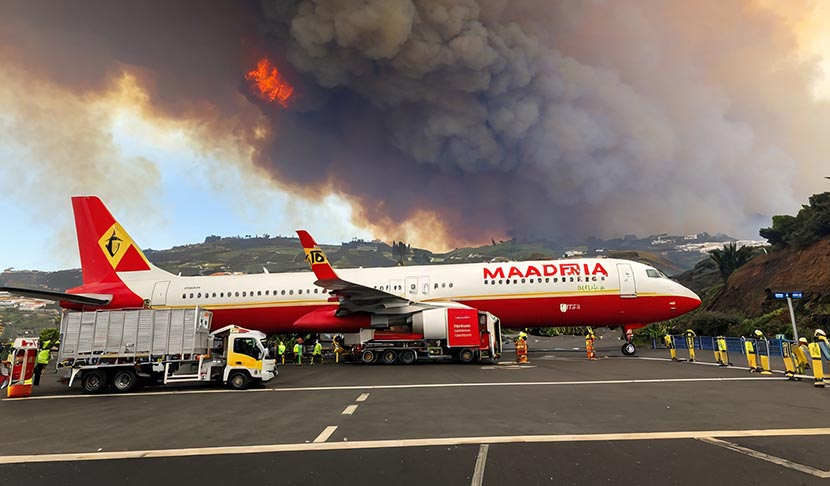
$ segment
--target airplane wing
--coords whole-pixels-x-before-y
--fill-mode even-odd
[[[0,292],[6,292],[10,294],[39,299],[60,302],[68,302],[86,305],[102,306],[108,304],[112,299],[112,295],[102,294],[74,294],[36,289],[31,289],[15,287],[0,287]]]
[[[406,313],[436,306],[407,299],[382,290],[351,282],[341,279],[332,268],[325,255],[310,234],[304,230],[298,230],[297,233],[306,254],[306,258],[317,278],[315,284],[327,290],[331,294],[337,298],[340,304],[338,315],[343,315],[355,312],[386,313]]]

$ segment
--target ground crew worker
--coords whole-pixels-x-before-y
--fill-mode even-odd
[[[671,361],[677,361],[676,353],[674,343],[673,337],[667,333],[664,337],[664,343],[666,348],[670,350]]]
[[[515,341],[516,360],[517,364],[522,364],[528,362],[528,355],[527,334],[523,331],[521,331]]]
[[[718,336],[716,339],[716,349],[718,350],[719,358],[719,365],[722,367],[730,366],[732,364],[729,360],[728,353],[728,348],[726,338],[723,336]]]
[[[313,365],[318,358],[321,365],[323,361],[322,351],[322,347],[318,338],[315,342],[312,354],[311,364]]]
[[[51,340],[46,340],[41,343],[42,344],[41,348],[38,352],[36,361],[36,365],[34,369],[34,374],[33,385],[38,386],[43,369],[48,365],[51,357]]]
[[[296,360],[297,364],[302,365],[302,345],[299,341],[294,344],[293,350]]]
[[[825,333],[822,329],[816,329],[814,334],[815,338],[819,344],[822,354],[823,358],[830,361],[830,342],[827,337]]]
[[[821,358],[821,351],[819,341],[820,336],[824,335],[824,333],[821,329],[817,329],[814,333],[814,341],[807,346],[812,359],[812,365],[814,377],[814,386],[816,387],[825,388],[823,369],[823,366]]]
[[[285,363],[285,356],[286,346],[282,340],[280,340],[278,344],[277,351],[279,357],[282,365],[286,364]]]
[[[796,373],[803,375],[808,368],[809,370],[809,359],[807,358],[809,355],[808,340],[804,337],[800,337],[797,346],[793,346],[793,351],[795,363]]]
[[[596,360],[596,357],[594,343],[596,337],[591,327],[588,327],[586,331],[585,341],[586,343],[586,352],[588,360]]]
[[[793,343],[792,343],[782,338],[781,344],[782,358],[785,368],[785,375],[788,380],[797,380],[796,376],[794,349]]]
[[[696,335],[694,331],[688,328],[684,333],[689,354],[689,362],[695,362],[695,347],[694,338]]]
[[[748,368],[753,373],[757,371],[757,364],[754,343],[753,345],[753,340],[741,337],[744,341],[744,347],[746,355]]]

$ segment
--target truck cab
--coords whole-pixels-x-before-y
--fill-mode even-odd
[[[276,360],[270,356],[270,352],[262,342],[267,338],[264,333],[243,328],[233,325],[229,325],[211,333],[214,343],[213,354],[223,362],[221,381],[236,389],[245,389],[253,382],[268,381],[277,375]]]

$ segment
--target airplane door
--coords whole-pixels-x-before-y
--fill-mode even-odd
[[[152,306],[163,306],[167,305],[166,301],[168,289],[170,281],[159,281],[154,286],[151,303]]]
[[[618,263],[617,268],[619,276],[620,286],[620,297],[637,297],[636,287],[632,268],[630,264]]]
[[[418,289],[419,293],[418,296],[420,300],[426,299],[429,295],[430,288],[429,277],[418,277]]]
[[[418,300],[419,296],[418,277],[406,277],[405,282],[405,294],[408,299],[413,301]]]

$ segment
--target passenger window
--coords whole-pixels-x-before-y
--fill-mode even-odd
[[[242,297],[246,297],[246,291],[243,291],[242,293]]]
[[[550,282],[550,278],[548,277],[545,278],[545,283],[549,283]]]
[[[194,294],[192,293],[191,292],[189,298],[192,298],[190,299],[194,298]]]
[[[453,283],[449,283],[449,288],[453,288]]]
[[[235,293],[236,298],[237,297],[239,297],[239,293],[237,290]]]
[[[293,289],[292,289],[290,290],[289,291],[289,295],[293,295],[294,291],[293,293]]]
[[[213,299],[214,297],[215,299],[217,295],[214,291],[212,294]]]
[[[495,283],[495,280],[491,280],[491,285],[495,285],[496,281]]]
[[[285,289],[284,291],[283,289],[280,293],[282,294],[280,295],[285,295],[286,293]]]
[[[262,292],[261,291],[257,291],[257,296],[261,296],[262,294]]]
[[[182,299],[186,299],[187,298],[186,294],[183,294]]]
[[[302,289],[299,289],[298,292],[299,295],[302,295],[303,291]]]

